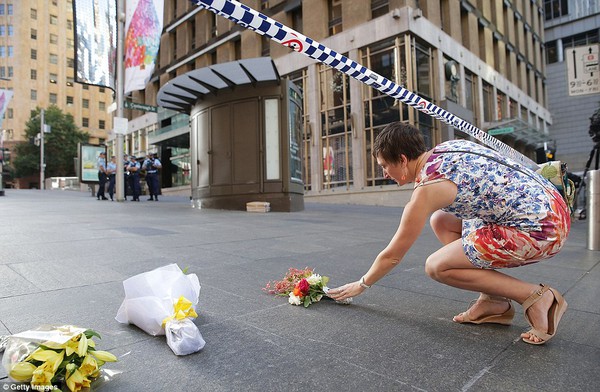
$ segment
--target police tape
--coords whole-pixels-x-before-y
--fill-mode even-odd
[[[475,138],[490,147],[524,165],[537,170],[538,165],[534,162],[509,146],[466,121],[369,69],[339,53],[304,35],[235,0],[190,0],[195,4],[233,21],[242,26],[307,56],[331,67],[351,77],[376,89],[381,92],[441,121]]]

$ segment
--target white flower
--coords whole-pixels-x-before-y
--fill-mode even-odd
[[[310,285],[314,285],[320,283],[322,278],[321,277],[319,274],[312,274],[311,276],[307,278],[307,280]]]
[[[296,296],[292,293],[290,293],[289,296],[288,302],[293,305],[301,305],[301,301],[300,297]]]

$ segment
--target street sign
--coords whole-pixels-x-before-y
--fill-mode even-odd
[[[514,132],[514,127],[507,127],[503,128],[499,128],[493,129],[488,130],[488,134],[491,135],[498,135],[512,133]]]
[[[600,93],[600,77],[599,54],[599,44],[589,45],[565,49],[565,55],[567,64],[568,82],[568,90],[569,96],[596,94]]]
[[[157,113],[157,108],[158,107],[149,105],[125,101],[124,103],[124,107],[128,109],[138,110]]]

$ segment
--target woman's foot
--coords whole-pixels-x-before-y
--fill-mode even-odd
[[[543,285],[542,288],[533,293],[523,304],[525,311],[525,316],[532,328],[530,331],[520,334],[524,341],[531,344],[543,344],[555,335],[558,324],[567,307],[567,303],[561,295],[553,289]]]
[[[501,297],[493,297],[483,294],[468,308],[468,310],[453,317],[453,321],[459,323],[471,323],[475,324],[494,323],[506,325],[510,325],[514,316],[514,309],[509,299]]]

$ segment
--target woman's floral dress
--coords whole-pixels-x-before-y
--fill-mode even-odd
[[[449,180],[457,185],[458,192],[454,203],[442,209],[462,219],[462,243],[465,254],[474,265],[481,268],[500,268],[515,267],[540,261],[557,254],[567,238],[570,228],[570,211],[562,196],[551,183],[531,170],[493,150],[465,140],[455,140],[442,143],[435,148],[416,180],[415,187],[422,186],[435,181]]]

